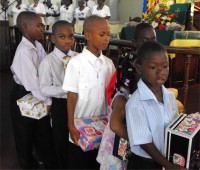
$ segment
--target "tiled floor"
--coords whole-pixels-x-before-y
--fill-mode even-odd
[[[0,75],[0,80],[1,84],[0,89],[1,98],[0,107],[1,111],[0,113],[0,117],[1,123],[0,121],[1,130],[0,147],[1,145],[0,151],[1,149],[0,162],[0,169],[4,170],[9,169],[19,169],[19,166],[17,160],[14,142],[14,138],[12,128],[10,114],[10,107],[9,103],[10,97],[9,99],[11,89],[13,84],[12,83],[12,76],[10,72],[1,72]],[[197,112],[195,111],[200,111],[200,85],[194,85],[196,86],[192,86],[189,88],[188,99],[188,113]],[[182,97],[182,91],[183,90],[179,89],[179,98],[181,101]]]

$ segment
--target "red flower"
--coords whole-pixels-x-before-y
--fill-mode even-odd
[[[152,8],[150,8],[147,10],[147,14],[152,11]]]
[[[165,12],[166,9],[165,8],[161,8],[160,11]]]
[[[19,6],[16,8],[20,10],[22,8]]]
[[[159,27],[160,30],[164,30],[166,27],[166,25],[160,24]]]
[[[159,22],[160,20],[160,18],[155,18],[155,22]]]

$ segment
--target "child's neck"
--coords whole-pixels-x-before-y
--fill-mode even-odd
[[[100,57],[101,53],[101,50],[93,49],[92,49],[88,47],[87,48],[88,52],[89,51],[97,57],[97,58]]]
[[[151,88],[151,90],[157,99],[159,103],[160,102],[163,103],[163,97],[162,88],[161,87],[159,88]]]
[[[37,46],[35,44],[35,40],[31,39],[28,35],[24,34],[22,35],[28,40],[35,46]]]

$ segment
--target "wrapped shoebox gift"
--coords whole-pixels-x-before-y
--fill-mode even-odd
[[[47,115],[47,108],[46,104],[42,101],[38,101],[38,99],[34,97],[30,92],[29,94],[25,95],[25,96],[18,100],[17,101],[17,105],[19,106],[22,116],[24,116],[36,119],[41,119],[43,117]]]
[[[186,115],[188,114],[180,114],[178,118],[171,123],[167,128],[165,134],[165,153],[166,157],[169,161],[173,163],[177,163],[187,168],[192,168],[192,164],[193,154],[198,151],[200,150],[200,114],[198,111],[197,113]]]
[[[106,115],[102,116],[98,116],[86,118],[75,119],[75,125],[78,130],[80,133],[80,142],[79,144],[83,151],[87,151],[92,150],[98,148],[99,148],[104,130],[108,122],[108,119]]]

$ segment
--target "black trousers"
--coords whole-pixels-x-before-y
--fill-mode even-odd
[[[52,134],[52,130],[50,124],[50,118],[49,116],[45,116],[45,117],[39,120],[33,119],[27,117],[21,116],[20,109],[19,111],[19,106],[17,105],[16,100],[20,99],[20,98],[29,93],[25,90],[23,86],[17,85],[15,82],[11,95],[11,113],[12,123],[15,139],[16,149],[18,157],[19,163],[22,169],[37,169],[38,167],[38,163],[32,154],[33,148],[35,148],[41,160],[43,161],[45,168],[50,169],[55,169],[57,166],[55,155],[55,151]]]
[[[52,123],[53,133],[54,141],[56,149],[57,158],[58,166],[59,169],[67,169],[68,158],[67,154],[68,150],[69,132],[68,127],[67,108],[67,100],[65,99],[53,98],[51,111]]]
[[[146,158],[138,156],[139,155],[132,154],[130,159],[129,160],[127,169],[133,170],[138,169],[144,170],[145,169],[159,169],[161,170],[162,168],[163,167],[151,159]]]
[[[99,164],[96,160],[97,155],[98,153],[98,149],[97,149],[90,151],[85,152],[78,146],[70,142],[69,143],[68,155],[69,157],[68,169],[99,169],[100,165]]]

